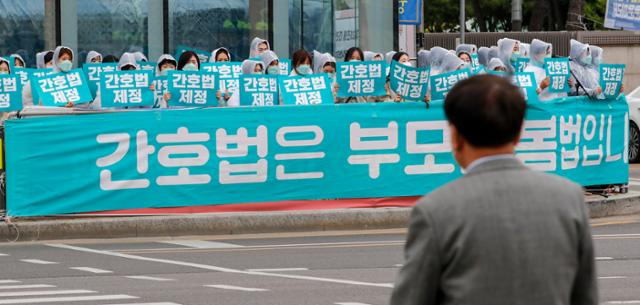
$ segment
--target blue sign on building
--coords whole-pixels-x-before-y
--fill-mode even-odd
[[[608,0],[607,3],[604,26],[608,28],[626,30],[640,30],[640,3],[636,0]]]
[[[399,15],[398,22],[399,24],[412,25],[418,25],[421,23],[422,9],[422,0],[398,0],[398,11]]]

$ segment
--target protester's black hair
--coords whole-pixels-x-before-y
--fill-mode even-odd
[[[52,51],[47,51],[47,52],[44,56],[44,64],[46,64],[52,61],[53,60],[54,52]]]
[[[180,56],[178,62],[177,70],[183,70],[184,66],[190,62],[188,61],[192,58],[191,57],[195,56],[197,63],[198,69],[200,69],[200,60],[198,56],[195,52],[191,51],[184,51]]]
[[[113,55],[106,55],[103,59],[102,63],[110,63],[119,62],[119,58]]]
[[[393,61],[399,62],[400,58],[404,55],[407,55],[409,57],[408,53],[400,51],[401,52],[396,52],[392,58]]]
[[[158,69],[160,69],[160,67],[166,63],[169,63],[175,65],[173,66],[177,66],[177,65],[176,61],[169,58],[165,58],[157,64]]]
[[[231,55],[226,49],[222,48],[220,48],[215,54],[214,60],[217,61],[217,58],[220,53],[225,53],[229,59],[230,62],[231,60]]]
[[[499,147],[514,141],[519,137],[523,123],[526,107],[525,99],[518,88],[512,84],[505,78],[492,75],[482,75],[463,80],[456,84],[446,97],[444,104],[444,109],[447,119],[464,139],[472,145],[478,147]]]
[[[353,55],[353,53],[358,52],[360,56],[361,60],[365,61],[364,60],[364,54],[362,50],[360,48],[356,47],[351,47],[353,48],[348,49],[345,55],[345,57],[344,61],[346,62],[350,60]]]
[[[292,64],[293,68],[297,71],[297,67],[301,64],[308,60],[309,64],[311,64],[312,60],[310,55],[307,51],[303,49],[299,49],[293,53],[291,60],[292,60]]]

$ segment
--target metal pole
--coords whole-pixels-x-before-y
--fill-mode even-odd
[[[512,0],[512,12],[511,17],[512,27],[512,31],[521,31],[522,27],[522,0]]]
[[[465,43],[465,0],[460,0],[460,43],[463,44]]]

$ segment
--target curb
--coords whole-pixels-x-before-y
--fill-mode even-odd
[[[240,213],[200,214],[157,216],[140,216],[51,220],[24,220],[0,223],[0,242],[35,241],[41,240],[150,237],[165,236],[169,237],[195,235],[225,235],[259,233],[303,232],[310,231],[386,229],[407,227],[411,208],[399,208],[357,209]],[[591,218],[636,214],[640,213],[640,192],[632,192],[607,198],[601,197],[589,197],[587,201]]]

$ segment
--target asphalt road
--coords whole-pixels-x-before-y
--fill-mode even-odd
[[[405,235],[403,230],[336,232],[197,237],[177,239],[156,239],[81,241],[58,241],[51,243],[0,244],[0,304],[278,304],[344,304],[348,305],[387,304],[398,268],[402,261],[402,251]],[[640,216],[595,220],[593,230],[598,258],[599,282],[603,304],[640,304]]]

